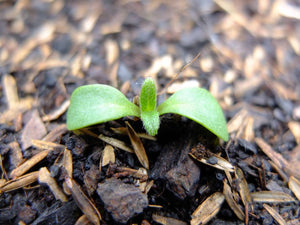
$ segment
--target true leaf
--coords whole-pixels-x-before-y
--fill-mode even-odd
[[[153,79],[151,78],[147,78],[144,82],[142,88],[141,87],[140,100],[140,104],[141,112],[150,111],[152,111],[156,109],[156,100],[157,96],[155,84]]]
[[[112,87],[107,85],[97,84],[87,85],[79,87],[74,91],[71,97],[71,103],[67,113],[67,128],[70,130],[74,130],[93,125],[109,121],[114,120],[127,116],[135,116],[140,117],[140,109],[126,98],[120,91]]]
[[[145,130],[146,129],[147,133],[153,136],[156,135],[159,127],[159,114],[156,109],[156,103],[157,99],[156,88],[154,81],[152,78],[147,78],[144,82],[142,88],[141,87],[140,99],[141,119],[142,119]]]
[[[141,118],[143,122],[143,125],[149,135],[154,136],[156,135],[159,128],[160,121],[159,118],[159,113],[155,110],[147,112],[142,112],[141,114]]]
[[[157,110],[160,115],[168,113],[173,113],[181,115],[195,121],[200,124],[225,141],[228,141],[228,133],[225,119],[222,110],[220,106],[216,100],[207,90],[199,88],[187,88],[179,91],[174,94],[164,102],[158,106]]]

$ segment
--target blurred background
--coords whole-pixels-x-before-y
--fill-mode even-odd
[[[66,100],[75,87],[88,83],[105,83],[119,88],[130,97],[138,93],[144,77],[153,76],[161,90],[179,72],[182,67],[190,62],[199,54],[198,58],[178,76],[175,82],[166,91],[171,93],[185,86],[199,86],[209,89],[219,100],[225,110],[242,101],[261,106],[279,105],[278,116],[300,119],[299,104],[293,105],[299,99],[300,83],[299,55],[300,51],[300,5],[298,1],[271,0],[237,1],[231,0],[147,1],[130,0],[108,1],[79,1],[57,0],[9,1],[1,0],[0,5],[0,76],[11,74],[17,82],[19,94],[23,97],[36,95],[43,96],[44,100],[39,102],[46,113]],[[5,109],[5,99],[2,94],[0,111]],[[278,102],[269,97],[279,98]]]

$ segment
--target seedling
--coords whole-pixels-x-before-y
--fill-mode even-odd
[[[142,85],[140,96],[140,103],[139,107],[131,102],[118,90],[110,86],[99,84],[87,85],[79,87],[74,91],[71,97],[71,103],[67,113],[67,128],[70,130],[75,130],[101,123],[118,119],[127,116],[133,116],[141,118],[144,127],[148,134],[153,136],[156,135],[160,124],[159,116],[168,113],[174,113],[188,118],[200,124],[225,141],[228,141],[228,133],[226,123],[221,107],[216,100],[207,90],[200,88],[186,88],[178,91],[157,107],[157,96],[155,84],[152,78],[147,78]]]

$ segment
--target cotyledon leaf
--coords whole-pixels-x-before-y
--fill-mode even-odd
[[[183,89],[175,93],[158,107],[157,110],[160,115],[168,113],[173,113],[181,115],[195,121],[200,124],[225,141],[228,141],[228,134],[226,122],[223,112],[220,106],[217,101],[207,90],[200,88],[189,88]]]
[[[71,102],[67,114],[67,128],[70,130],[74,130],[101,123],[109,121],[114,120],[127,116],[133,116],[140,117],[140,109],[136,105],[131,102],[118,90],[110,86],[101,84],[93,84],[79,87],[74,91],[71,97]]]

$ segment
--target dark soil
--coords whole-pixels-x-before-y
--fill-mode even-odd
[[[243,221],[237,217],[227,199],[220,205],[218,213],[207,220],[209,224],[300,224],[299,189],[290,188],[294,178],[300,183],[300,22],[298,1],[261,0],[249,1],[206,0],[172,1],[80,1],[55,0],[11,1],[1,0],[0,5],[0,148],[0,224],[81,224],[98,223],[88,211],[98,209],[101,215],[101,224],[189,224],[197,207],[216,192],[223,193],[224,181],[229,183],[235,201],[245,215]],[[150,170],[143,169],[136,156],[114,146],[115,162],[102,166],[103,151],[107,144],[87,132],[79,134],[66,130],[66,112],[73,89],[82,85],[98,83],[111,85],[119,89],[131,100],[138,95],[144,78],[150,76],[157,82],[160,103],[178,88],[195,85],[209,90],[217,99],[223,109],[228,125],[230,140],[226,143],[218,139],[199,124],[176,115],[166,115],[161,118],[161,124],[156,140],[141,139],[149,158]],[[141,122],[131,117],[94,126],[90,131],[97,135],[101,134],[123,141],[130,146],[129,138],[110,129],[126,127],[125,121],[129,122],[138,133],[144,132]],[[32,172],[39,171],[43,166],[47,168],[67,201],[58,200],[52,189],[32,174],[33,182],[18,184],[16,188],[5,189],[8,182],[14,183]],[[241,169],[243,176],[214,167],[220,158],[226,159],[233,167]],[[35,159],[35,164],[18,176],[11,172],[30,159]],[[272,201],[259,201],[248,194],[261,191],[269,191]],[[70,175],[65,167],[66,149],[71,151],[73,170]],[[278,200],[278,192],[284,193],[295,201],[286,198]],[[43,158],[36,159],[32,157],[49,150]],[[210,166],[195,159],[195,153],[199,159],[205,158]],[[251,199],[244,202],[242,191]],[[280,217],[270,213],[268,206]],[[74,188],[70,194],[70,185],[70,181]]]

